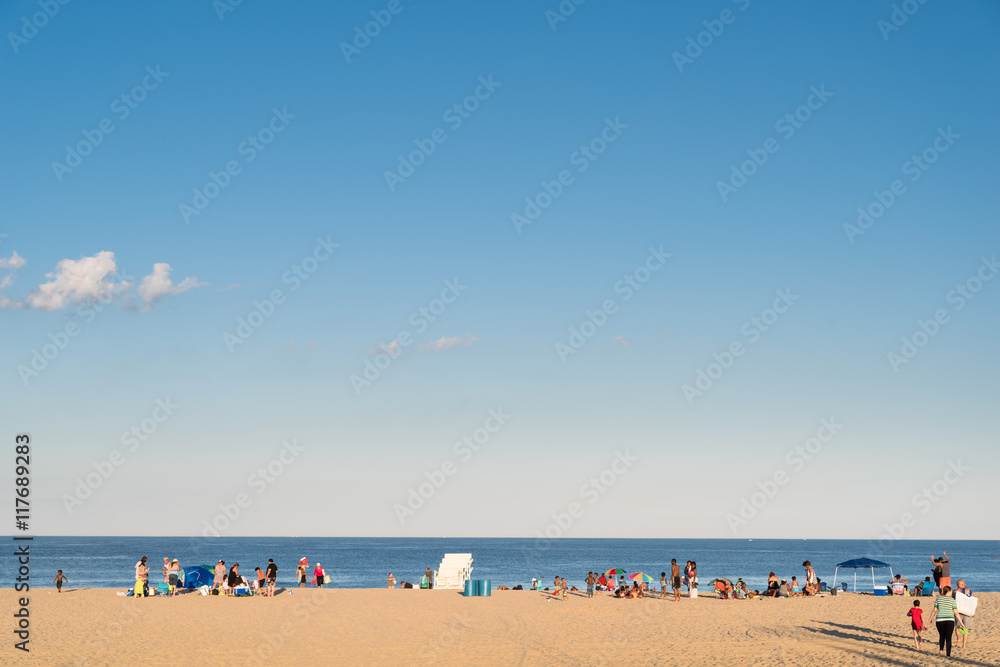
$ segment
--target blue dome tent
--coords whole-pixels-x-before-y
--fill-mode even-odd
[[[213,573],[210,567],[205,565],[184,567],[184,587],[191,589],[197,588],[203,585],[211,587],[213,585],[214,577]]]
[[[840,567],[850,568],[855,570],[854,577],[854,590],[856,593],[857,587],[857,570],[870,568],[872,572],[872,576],[873,588],[875,588],[875,582],[874,569],[879,568],[888,568],[890,571],[890,578],[892,578],[892,573],[891,566],[884,562],[864,557],[854,559],[839,563],[836,567],[833,585],[836,586],[837,573]]]

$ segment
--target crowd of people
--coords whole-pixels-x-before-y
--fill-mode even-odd
[[[240,564],[235,563],[227,569],[225,561],[220,558],[212,572],[213,578],[212,585],[208,589],[208,594],[232,596],[242,594],[241,591],[266,597],[273,597],[275,593],[278,569],[272,557],[263,571],[260,567],[254,567],[254,576],[245,576],[239,572]],[[178,560],[165,557],[162,569],[163,583],[166,587],[166,594],[171,597],[181,593],[185,585],[185,572]],[[143,556],[135,565],[135,583],[132,594],[137,598],[149,596],[149,568],[147,556]],[[297,564],[295,580],[301,588],[307,587],[309,560],[304,557]],[[318,561],[313,572],[312,585],[321,588],[329,581],[329,577]],[[59,589],[65,577],[60,569],[56,582]]]

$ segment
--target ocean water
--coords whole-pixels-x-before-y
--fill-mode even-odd
[[[556,574],[582,589],[588,571],[605,571],[615,566],[630,572],[644,571],[658,580],[660,572],[669,570],[670,559],[697,561],[702,591],[709,588],[714,577],[743,578],[751,588],[763,589],[770,570],[781,578],[804,577],[803,560],[810,560],[822,581],[832,582],[836,563],[863,556],[885,561],[912,583],[932,574],[931,555],[947,551],[951,560],[952,582],[963,577],[974,591],[1000,591],[1000,541],[934,541],[900,540],[880,544],[867,540],[615,539],[568,539],[550,540],[495,538],[340,538],[238,537],[202,538],[154,537],[36,537],[31,544],[31,587],[50,587],[58,568],[69,578],[68,587],[131,587],[136,561],[145,554],[152,568],[150,581],[158,581],[163,557],[176,558],[184,565],[240,562],[240,573],[251,574],[273,557],[279,568],[278,586],[293,586],[295,566],[302,556],[309,558],[310,570],[320,561],[331,578],[331,587],[362,588],[383,587],[389,571],[400,581],[418,582],[426,567],[436,569],[445,553],[473,553],[473,578],[491,580],[493,585],[528,586],[533,576],[550,586]],[[871,570],[858,571],[858,590],[872,590]],[[0,570],[8,582],[13,580],[8,558],[0,558]],[[841,570],[837,580],[854,584],[854,570]],[[889,570],[876,570],[876,581],[881,585],[889,580]]]

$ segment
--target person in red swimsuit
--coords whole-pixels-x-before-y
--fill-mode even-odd
[[[921,643],[921,633],[924,628],[922,617],[922,611],[919,600],[914,600],[912,608],[908,611],[907,616],[911,617],[911,627],[913,631],[914,640],[916,649],[919,650]]]

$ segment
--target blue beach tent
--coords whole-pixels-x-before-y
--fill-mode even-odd
[[[836,567],[833,585],[836,586],[836,577],[840,567],[850,568],[855,570],[854,579],[854,591],[856,591],[857,585],[857,569],[871,569],[872,575],[873,588],[875,588],[875,582],[874,569],[879,568],[888,568],[890,571],[890,580],[893,575],[890,565],[884,562],[864,557],[854,559],[839,563]]]
[[[184,567],[184,587],[191,589],[198,588],[203,585],[211,587],[213,585],[214,575],[211,568],[205,565]]]

